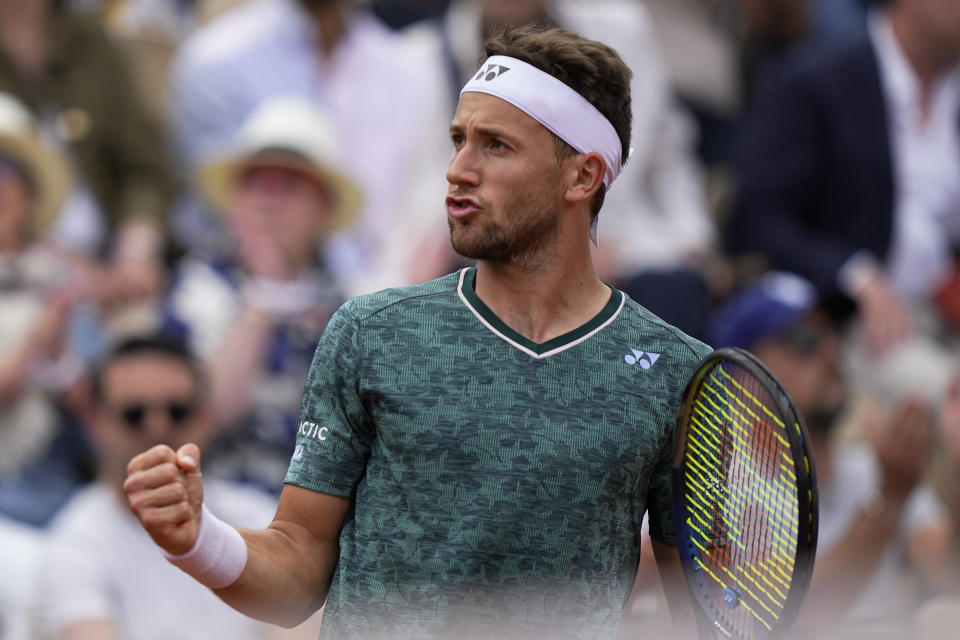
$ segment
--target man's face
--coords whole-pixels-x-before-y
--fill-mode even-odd
[[[189,366],[177,358],[164,354],[143,353],[124,356],[111,363],[103,373],[101,398],[95,409],[95,416],[98,451],[105,468],[115,475],[122,473],[131,458],[157,444],[165,444],[175,449],[189,442],[196,442],[206,431],[208,417],[197,379]]]
[[[555,238],[559,223],[557,212],[563,193],[561,181],[563,163],[558,159],[554,135],[529,116],[504,100],[486,94],[470,92],[462,96],[450,130],[454,150],[448,170],[448,221],[453,249],[465,257],[489,261],[508,262],[533,257]]]
[[[235,184],[231,212],[231,223],[243,246],[243,240],[251,237],[270,242],[281,254],[301,256],[314,252],[323,229],[329,224],[331,212],[327,193],[316,180],[306,173],[290,168],[275,166],[251,166],[240,172]]]
[[[523,25],[539,17],[551,3],[551,0],[479,0],[485,19],[496,25]]]
[[[825,319],[818,315],[812,315],[805,318],[784,333],[762,341],[753,348],[754,353],[773,373],[786,388],[811,431],[822,432],[829,429],[846,401],[847,393],[842,367],[840,337]]]
[[[29,238],[33,223],[33,212],[35,204],[35,200],[18,165],[0,151],[0,250],[9,250],[21,247]]]

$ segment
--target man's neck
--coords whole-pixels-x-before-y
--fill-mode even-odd
[[[890,11],[890,22],[899,45],[920,83],[922,104],[929,107],[935,85],[942,76],[956,66],[958,61],[954,52],[947,52],[925,33],[915,19],[902,9]]]
[[[304,5],[306,11],[315,25],[319,38],[319,44],[321,52],[324,56],[331,56],[345,36],[347,31],[347,20],[341,2],[334,1],[324,6],[311,7]]]
[[[597,276],[590,257],[589,248],[584,240],[582,251],[566,255],[558,252],[551,256],[541,256],[535,260],[508,263],[480,261],[477,268],[476,295],[508,326],[533,342],[541,344],[578,328],[598,314],[609,301],[611,291]]]

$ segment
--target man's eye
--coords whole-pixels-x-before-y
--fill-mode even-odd
[[[456,134],[451,136],[452,144],[456,147],[461,147],[464,143],[464,135]]]
[[[497,150],[504,150],[508,147],[501,141],[497,139],[492,139],[489,144],[490,148]]]

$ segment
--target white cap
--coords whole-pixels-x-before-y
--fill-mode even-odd
[[[251,166],[278,166],[300,170],[312,175],[331,190],[334,200],[334,213],[333,220],[326,231],[343,227],[352,221],[359,208],[361,198],[358,188],[341,170],[341,152],[333,126],[327,114],[315,105],[298,98],[277,98],[264,103],[253,112],[239,131],[232,149],[225,155],[201,167],[198,177],[201,189],[213,205],[222,211],[226,208],[238,171]]]
[[[8,155],[24,168],[35,187],[39,203],[37,226],[42,228],[48,225],[57,215],[69,189],[71,180],[67,164],[63,157],[53,148],[42,141],[36,129],[34,118],[22,103],[10,94],[0,92],[0,155]]]

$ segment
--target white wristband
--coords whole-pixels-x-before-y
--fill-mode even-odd
[[[247,549],[246,542],[235,528],[218,519],[203,505],[197,541],[192,549],[184,554],[174,555],[164,551],[164,555],[169,562],[187,573],[208,588],[219,589],[228,586],[237,580],[245,567],[247,559]]]

